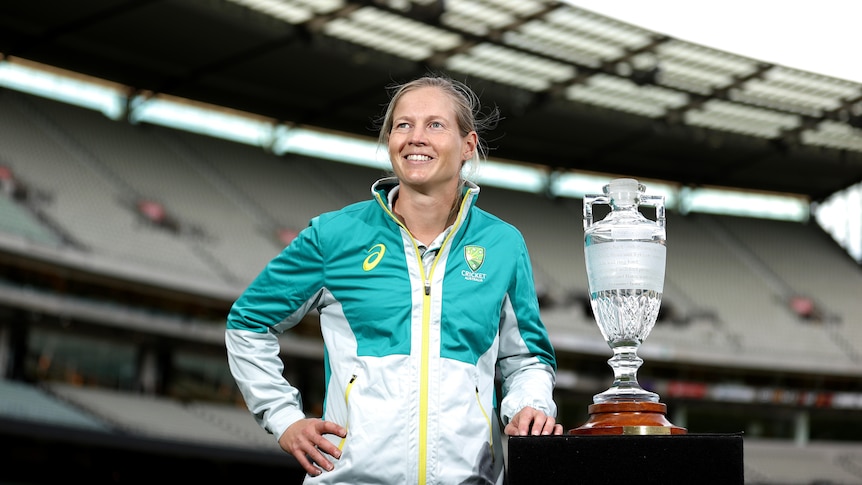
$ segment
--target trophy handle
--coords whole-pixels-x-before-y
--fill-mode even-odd
[[[654,206],[656,210],[656,224],[662,228],[666,228],[666,220],[665,197],[662,195],[641,195],[638,200],[638,205]],[[590,227],[594,224],[593,204],[606,205],[610,204],[610,197],[606,195],[585,195],[583,201],[584,230]]]
[[[610,198],[605,195],[585,195],[583,201],[584,229],[586,229],[593,225],[594,220],[592,208],[593,204],[604,204],[606,205],[610,203]]]
[[[656,224],[662,228],[666,227],[665,197],[662,195],[641,195],[639,205],[643,205],[654,206],[656,210]]]

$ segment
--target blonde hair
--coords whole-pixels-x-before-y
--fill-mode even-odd
[[[387,146],[393,123],[393,114],[395,107],[404,94],[417,89],[427,87],[434,87],[440,89],[453,100],[455,107],[455,114],[461,136],[465,136],[471,132],[476,132],[478,140],[472,159],[464,160],[462,164],[470,163],[469,171],[470,177],[461,178],[470,178],[476,175],[480,164],[487,159],[488,146],[481,134],[496,127],[500,117],[499,109],[495,106],[488,114],[483,114],[480,99],[472,89],[464,83],[443,75],[433,75],[429,74],[406,83],[389,86],[390,99],[380,124],[378,141],[381,146]]]

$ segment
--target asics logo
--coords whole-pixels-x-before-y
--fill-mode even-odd
[[[369,271],[375,268],[382,258],[386,251],[385,244],[380,243],[373,246],[368,250],[369,254],[365,259],[362,266],[364,271]]]

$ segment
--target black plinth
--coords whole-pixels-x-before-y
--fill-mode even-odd
[[[508,442],[508,485],[562,484],[571,485],[648,485],[703,484],[742,485],[744,481],[743,460],[743,440],[741,434],[687,434],[683,435],[660,435],[596,436],[572,435],[533,437],[509,437]]]

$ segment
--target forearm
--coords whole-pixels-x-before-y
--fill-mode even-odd
[[[305,417],[302,407],[300,392],[282,376],[283,364],[279,356],[279,344],[276,335],[271,333],[259,333],[242,330],[227,330],[225,337],[229,366],[238,387],[244,398],[248,408],[260,425],[278,437],[293,423]]]
[[[503,378],[503,399],[501,403],[500,412],[503,423],[507,424],[516,413],[525,407],[531,407],[541,411],[550,416],[556,417],[557,408],[553,398],[553,390],[555,382],[554,370],[550,366],[538,362],[522,367]]]

